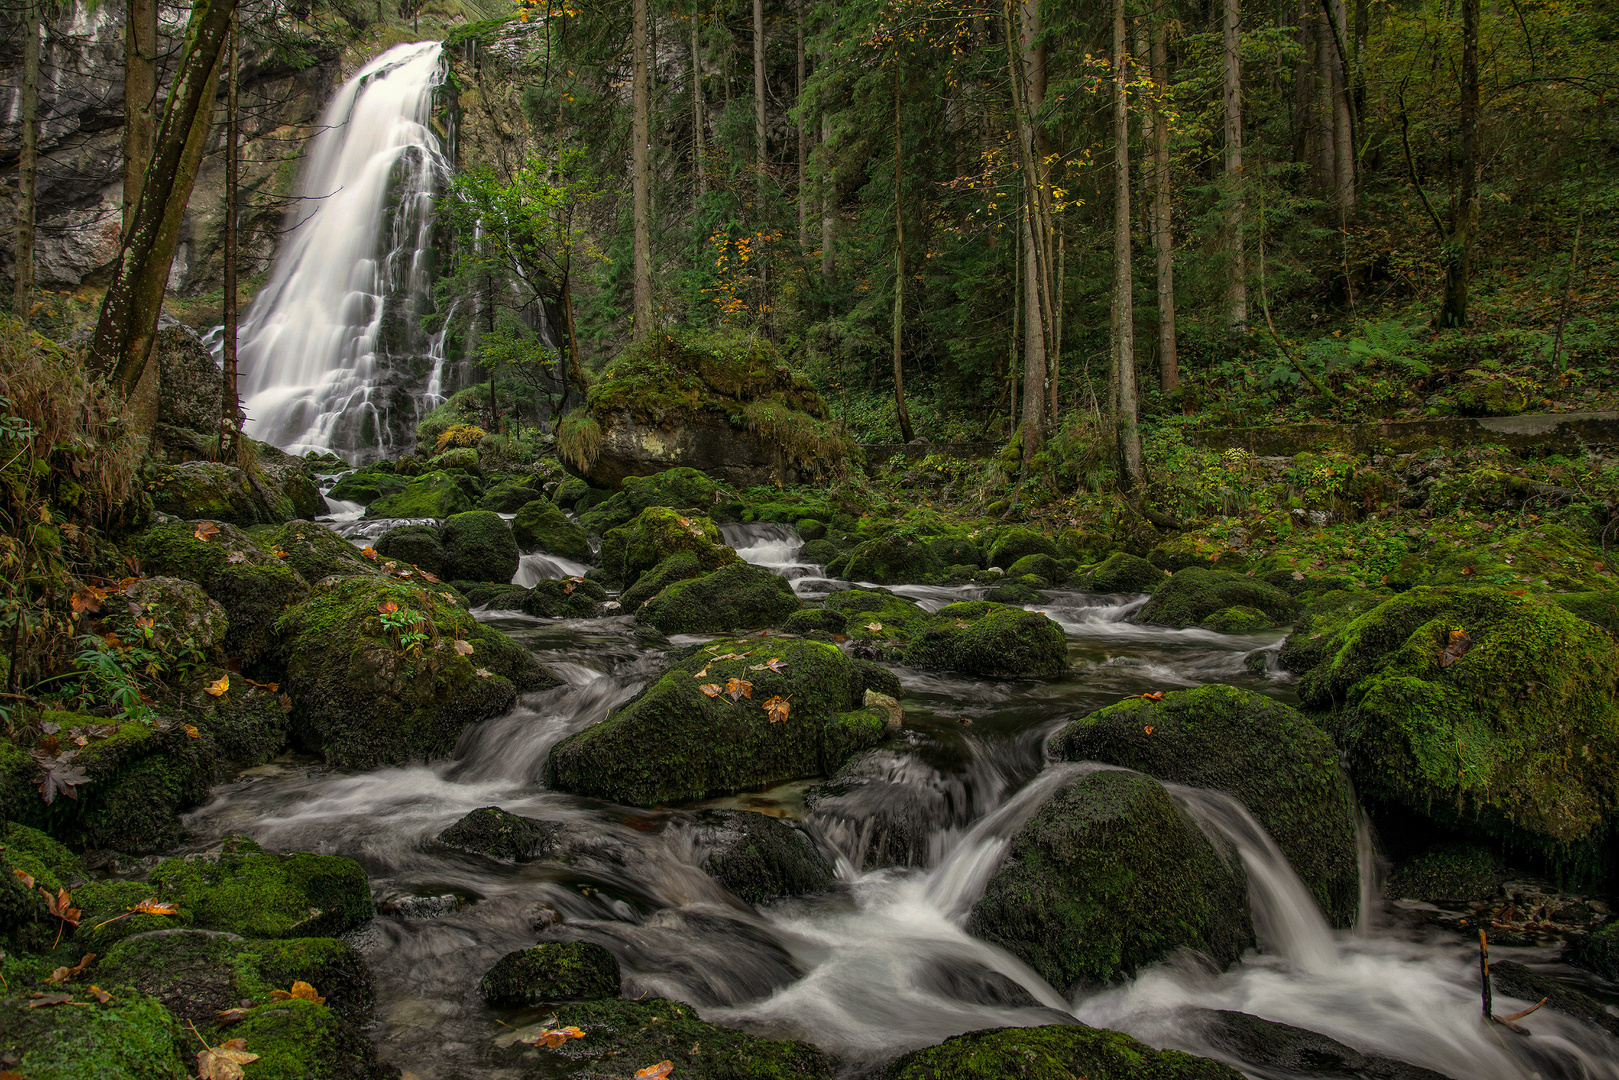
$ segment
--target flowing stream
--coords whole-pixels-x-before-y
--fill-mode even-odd
[[[342,86],[324,112],[286,224],[287,236],[268,280],[240,325],[241,390],[249,420],[246,433],[292,452],[330,449],[358,463],[385,455],[442,390],[443,340],[422,331],[432,277],[433,198],[449,171],[432,126],[433,96],[444,75],[438,42],[400,44],[372,61]]]
[[[1229,840],[1245,865],[1259,946],[1223,974],[1189,956],[1175,956],[1122,985],[1067,1001],[1012,955],[967,935],[961,926],[1017,830],[1056,785],[1096,765],[1045,762],[1043,740],[1063,723],[1131,693],[1223,681],[1286,696],[1289,688],[1273,673],[1250,673],[1243,658],[1278,644],[1279,634],[1231,635],[1139,627],[1125,621],[1142,598],[1060,593],[1040,607],[1067,630],[1075,674],[1062,682],[997,683],[901,669],[908,717],[904,735],[865,759],[842,795],[805,810],[806,782],[707,803],[799,817],[837,865],[839,882],[831,892],[754,908],[729,895],[698,869],[703,855],[679,813],[619,807],[546,790],[540,778],[546,753],[562,738],[607,716],[661,670],[666,655],[624,619],[542,620],[502,614],[489,620],[545,659],[566,684],[526,696],[510,715],[469,728],[451,761],[353,774],[295,762],[258,767],[225,784],[186,823],[198,848],[238,831],[270,847],[351,855],[368,869],[383,913],[356,936],[376,975],[381,1053],[424,1080],[526,1076],[503,1046],[538,1015],[493,1012],[476,997],[477,978],[504,953],[533,944],[542,924],[607,946],[621,959],[626,996],[663,995],[695,1003],[708,1020],[815,1042],[832,1054],[843,1076],[865,1076],[898,1053],[976,1028],[1078,1021],[1127,1031],[1149,1043],[1217,1056],[1188,1010],[1230,1008],[1325,1033],[1364,1052],[1400,1058],[1461,1080],[1619,1078],[1619,1043],[1546,1009],[1521,1021],[1534,1037],[1514,1036],[1480,1022],[1475,944],[1381,908],[1354,931],[1333,932],[1273,842],[1239,803],[1215,791],[1170,788],[1202,827]],[[500,865],[438,846],[431,838],[469,810],[488,805],[577,826],[582,840],[571,864]],[[788,576],[803,596],[844,586],[796,559],[799,543],[787,526],[725,526],[726,539],[747,559]],[[889,828],[905,853],[898,866],[866,868],[876,828]],[[933,607],[982,590],[898,589]],[[1363,873],[1371,875],[1370,838],[1364,829]],[[1538,963],[1536,949],[1496,951]],[[1498,994],[1498,1012],[1524,1007]]]

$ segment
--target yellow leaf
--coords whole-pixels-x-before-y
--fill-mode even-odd
[[[241,1066],[259,1060],[259,1055],[247,1052],[245,1039],[233,1039],[215,1048],[206,1049],[198,1053],[198,1080],[242,1080],[244,1073]]]
[[[161,902],[154,897],[143,900],[131,907],[125,909],[132,913],[165,916],[172,916],[178,914],[177,904],[170,902]]]
[[[188,738],[197,739],[201,737],[201,733],[196,726],[189,724],[184,724],[183,729]]]
[[[453,643],[453,647],[456,653],[463,656],[470,655],[474,652],[474,647],[470,642],[460,639],[456,639]]]
[[[752,683],[746,680],[738,678],[730,678],[727,683],[725,692],[735,702],[746,696],[751,699]]]
[[[206,521],[199,523],[194,529],[193,535],[200,541],[206,542],[220,531],[218,526],[212,522]]]
[[[788,719],[790,710],[789,702],[784,698],[778,695],[767,700],[764,705],[770,723],[784,722]]]
[[[641,1069],[634,1074],[635,1080],[666,1080],[671,1074],[674,1067],[672,1061],[666,1060]]]
[[[324,1004],[326,999],[318,994],[314,987],[310,984],[300,980],[293,983],[289,991],[273,990],[270,995],[273,1000],[308,1000],[318,1005]]]
[[[205,692],[214,697],[222,697],[229,689],[230,681],[227,673],[206,687]]]
[[[880,632],[883,628],[879,622],[873,622],[865,625],[865,629],[872,632]]]
[[[530,1045],[554,1048],[562,1045],[570,1039],[583,1038],[585,1034],[579,1027],[570,1025],[565,1027],[545,1030],[533,1036],[518,1040]]]

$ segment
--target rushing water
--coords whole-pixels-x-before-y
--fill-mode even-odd
[[[498,617],[491,620],[544,658],[566,684],[525,697],[510,715],[469,728],[451,761],[355,774],[295,763],[260,767],[224,785],[187,822],[198,846],[241,831],[270,847],[348,854],[366,865],[384,913],[357,936],[376,974],[382,1054],[424,1080],[525,1075],[502,1050],[514,1027],[541,1017],[490,1011],[475,995],[476,980],[502,953],[534,943],[540,924],[608,946],[622,961],[626,995],[656,994],[694,1002],[710,1020],[816,1042],[835,1057],[844,1076],[864,1076],[899,1052],[981,1027],[1079,1021],[1127,1031],[1152,1044],[1218,1056],[1225,1052],[1202,1036],[1195,1009],[1234,1009],[1322,1032],[1365,1052],[1397,1057],[1462,1080],[1619,1079],[1619,1043],[1545,1009],[1526,1018],[1527,1040],[1479,1021],[1475,945],[1382,908],[1352,931],[1333,932],[1271,839],[1240,804],[1220,793],[1172,786],[1170,791],[1204,829],[1229,840],[1245,867],[1259,947],[1223,974],[1183,954],[1150,968],[1128,983],[1068,1001],[1014,957],[963,932],[963,921],[1017,830],[1051,789],[1095,764],[1044,762],[1043,740],[1060,725],[1103,704],[1148,690],[1222,680],[1285,695],[1286,683],[1247,670],[1245,656],[1276,645],[1277,634],[1237,636],[1138,627],[1125,621],[1141,598],[1054,594],[1043,608],[1067,630],[1076,675],[1062,682],[995,683],[902,669],[908,718],[904,735],[867,758],[836,794],[805,810],[805,783],[714,802],[799,816],[839,869],[833,891],[754,908],[731,897],[698,869],[703,855],[680,812],[636,810],[551,792],[539,780],[549,748],[623,704],[660,671],[666,657],[624,618],[556,621]],[[576,826],[579,839],[571,864],[499,865],[438,846],[431,838],[467,811],[487,804]],[[748,559],[786,574],[805,592],[835,587],[796,559],[798,542],[784,526],[726,526],[726,539]],[[899,865],[871,867],[867,854],[884,842]],[[933,605],[970,593],[908,591]],[[1364,874],[1372,876],[1370,830],[1362,827]],[[1498,1012],[1522,1007],[1501,996]]]
[[[432,272],[433,197],[449,169],[431,125],[433,95],[444,74],[438,42],[398,45],[367,65],[340,89],[322,116],[288,221],[285,245],[241,326],[241,379],[250,435],[293,452],[333,450],[357,462],[385,455],[423,402],[420,391],[443,372],[443,341],[425,334],[419,324],[428,307]]]

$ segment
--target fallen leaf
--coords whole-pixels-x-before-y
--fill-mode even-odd
[[[1142,698],[1153,701],[1162,701],[1165,692],[1159,691],[1157,692],[1146,692],[1141,695]]]
[[[569,595],[577,588],[573,582],[568,582],[564,584],[563,591],[565,595]]]
[[[456,639],[453,643],[453,647],[456,653],[463,656],[471,655],[474,651],[473,645],[468,641],[461,639]]]
[[[189,724],[184,724],[183,729],[188,738],[197,739],[201,738],[201,734],[196,726]]]
[[[206,542],[220,531],[218,526],[212,522],[206,521],[199,523],[195,528],[193,534],[199,541]]]
[[[21,880],[25,888],[31,891],[35,886],[35,879],[25,871],[20,869],[13,869],[13,874]]]
[[[638,1080],[664,1080],[670,1076],[674,1067],[672,1061],[666,1060],[639,1070],[633,1075]]]
[[[1154,725],[1148,725],[1143,728],[1143,732],[1150,735],[1154,729]]]
[[[198,1080],[242,1080],[244,1073],[241,1066],[259,1060],[259,1055],[247,1052],[245,1039],[232,1039],[216,1048],[205,1049],[197,1054],[198,1068]]]
[[[1475,574],[1475,569],[1470,566],[1468,567],[1464,567],[1459,571],[1461,575],[1465,576]]]
[[[247,557],[243,552],[232,550],[227,555],[227,564],[239,564],[247,562]]]
[[[284,559],[289,557],[289,553],[278,546],[274,550],[274,554],[276,557]]]
[[[68,1003],[72,1001],[72,995],[65,993],[53,993],[47,994],[37,993],[32,995],[29,1004],[29,1008],[37,1008],[54,1006]]]
[[[217,680],[205,687],[205,692],[214,697],[222,697],[229,689],[229,675],[223,675]]]
[[[571,1039],[583,1038],[585,1034],[579,1027],[570,1025],[565,1027],[545,1030],[527,1038],[519,1039],[526,1044],[550,1048],[556,1048]]]
[[[134,914],[143,914],[163,916],[173,916],[178,914],[178,908],[176,903],[159,901],[155,896],[143,900],[125,910]]]
[[[1457,661],[1471,649],[1473,643],[1471,637],[1463,630],[1458,627],[1447,632],[1444,646],[1437,655],[1436,659],[1441,668],[1447,668]]]
[[[959,723],[966,725],[970,725],[972,722],[971,718],[963,717],[959,719]]]
[[[694,678],[699,679],[707,677],[708,673],[708,665],[705,665],[702,669],[694,674]]]
[[[883,628],[881,623],[877,622],[872,622],[865,625],[865,629],[871,632],[880,632]]]
[[[764,705],[770,723],[784,722],[788,719],[790,710],[789,702],[785,699],[778,695],[767,700]]]
[[[387,615],[396,613],[399,609],[398,603],[392,600],[387,600],[377,605],[378,614]]]
[[[422,579],[431,584],[437,584],[441,582],[441,579],[427,571],[421,570],[418,566],[417,572]]]
[[[707,683],[699,686],[698,688],[702,693],[711,698],[715,698],[723,692],[723,688],[715,683]]]
[[[1295,570],[1291,573],[1292,580],[1301,581],[1305,579],[1305,575],[1300,571]]]
[[[245,1008],[237,1007],[216,1012],[216,1026],[223,1027],[239,1021],[245,1017],[249,1010]]]
[[[785,662],[779,657],[773,658],[766,662],[764,666],[773,672],[777,673],[781,673],[785,666]]]
[[[82,912],[78,909],[71,906],[71,898],[67,888],[61,888],[56,896],[52,897],[48,890],[41,887],[39,891],[46,897],[46,906],[50,914],[67,924],[75,926],[79,925]]]
[[[752,682],[738,678],[730,678],[726,684],[725,692],[734,701],[738,701],[743,697],[751,698]]]
[[[99,1003],[104,1005],[109,1003],[113,999],[112,995],[99,987],[92,984],[88,989],[89,993],[96,998]]]
[[[492,673],[486,669],[482,668],[477,668],[474,673],[481,678],[488,678],[492,677]]]
[[[96,959],[96,954],[88,953],[72,968],[64,966],[55,968],[50,976],[46,978],[46,983],[57,984],[67,981],[87,968]]]
[[[300,980],[294,982],[290,990],[285,991],[277,989],[271,991],[271,999],[276,1001],[289,1000],[307,1000],[319,1005],[324,1003],[326,999],[318,993],[310,983]]]
[[[109,591],[93,586],[86,586],[82,591],[74,592],[70,598],[71,608],[75,614],[98,611],[101,601],[106,599]]]
[[[377,553],[374,548],[370,546],[365,546],[361,551],[362,556],[370,560],[375,561],[378,557]]]

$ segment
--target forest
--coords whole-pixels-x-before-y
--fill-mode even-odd
[[[629,0],[0,0],[0,200],[12,208],[0,251],[0,641],[0,1080],[989,1080],[1619,1080],[1619,109],[1619,5],[1548,0]]]

